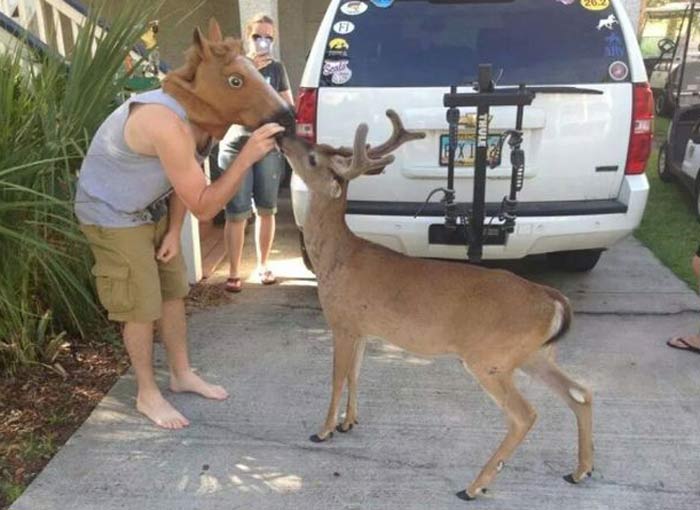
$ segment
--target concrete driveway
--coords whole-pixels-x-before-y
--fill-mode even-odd
[[[547,389],[523,376],[518,382],[539,412],[539,421],[484,498],[467,503],[453,495],[471,481],[505,434],[501,413],[454,359],[425,360],[377,343],[368,349],[360,381],[360,426],[319,446],[308,441],[325,415],[330,390],[331,340],[318,304],[312,276],[304,270],[298,255],[296,233],[288,217],[288,205],[282,219],[275,256],[277,273],[284,277],[281,285],[265,288],[251,283],[227,305],[195,313],[189,322],[194,363],[210,378],[230,388],[234,397],[222,404],[186,395],[167,395],[194,423],[189,429],[174,433],[154,429],[134,411],[134,382],[130,374],[121,379],[88,420],[11,509],[16,510],[69,509],[73,510],[278,509],[324,510],[333,509],[566,509],[599,510],[651,509],[698,510],[700,498],[700,356],[670,349],[663,344],[668,335],[696,331],[700,325],[700,300],[635,240],[628,240],[604,255],[599,266],[589,275],[553,274],[538,260],[513,266],[531,277],[554,284],[570,296],[577,312],[572,331],[560,344],[560,365],[594,390],[595,474],[582,486],[571,486],[560,478],[575,466],[576,441],[574,417]]]

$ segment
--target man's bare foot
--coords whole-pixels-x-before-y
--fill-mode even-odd
[[[690,352],[700,353],[700,335],[690,335],[688,336],[678,337],[674,337],[668,340],[667,345],[671,347],[683,350],[692,351]]]
[[[170,389],[174,392],[178,393],[183,392],[190,392],[198,394],[209,399],[220,400],[224,400],[228,398],[228,393],[223,387],[210,384],[206,382],[193,372],[191,371],[175,376],[171,375]]]
[[[168,401],[164,399],[160,393],[156,393],[148,395],[138,395],[136,406],[137,410],[143,414],[160,427],[171,430],[177,430],[189,426],[189,421],[171,405]]]

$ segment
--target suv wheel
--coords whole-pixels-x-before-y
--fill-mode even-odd
[[[654,107],[655,105],[655,112],[657,116],[664,117],[668,117],[670,112],[667,103],[666,93],[665,90],[660,92],[656,95],[655,102]]]
[[[300,250],[303,262],[305,266],[309,271],[313,273],[314,271],[312,263],[308,255],[305,245],[303,233],[300,230],[299,234],[300,246]]]
[[[661,181],[666,182],[672,182],[672,177],[668,162],[668,143],[665,141],[659,149],[657,164],[657,172]]]
[[[549,264],[556,269],[572,272],[586,272],[592,270],[599,260],[603,250],[599,249],[589,249],[587,250],[578,250],[557,252],[547,253],[547,259]]]

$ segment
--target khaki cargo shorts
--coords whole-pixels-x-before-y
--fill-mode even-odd
[[[157,223],[125,228],[110,228],[84,224],[81,229],[88,240],[96,261],[91,273],[95,276],[99,300],[108,312],[108,319],[119,322],[137,322],[142,323],[153,322],[161,317],[162,302],[171,300],[184,298],[189,291],[185,261],[181,253],[167,263],[162,263],[156,259],[156,253],[167,231],[168,222],[167,217]]]

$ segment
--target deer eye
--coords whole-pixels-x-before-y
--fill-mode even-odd
[[[230,87],[236,89],[241,88],[243,85],[243,78],[240,76],[236,74],[229,76],[227,80]]]
[[[309,161],[309,164],[313,167],[314,167],[318,164],[317,163],[316,157],[314,153],[310,153],[308,157]]]

